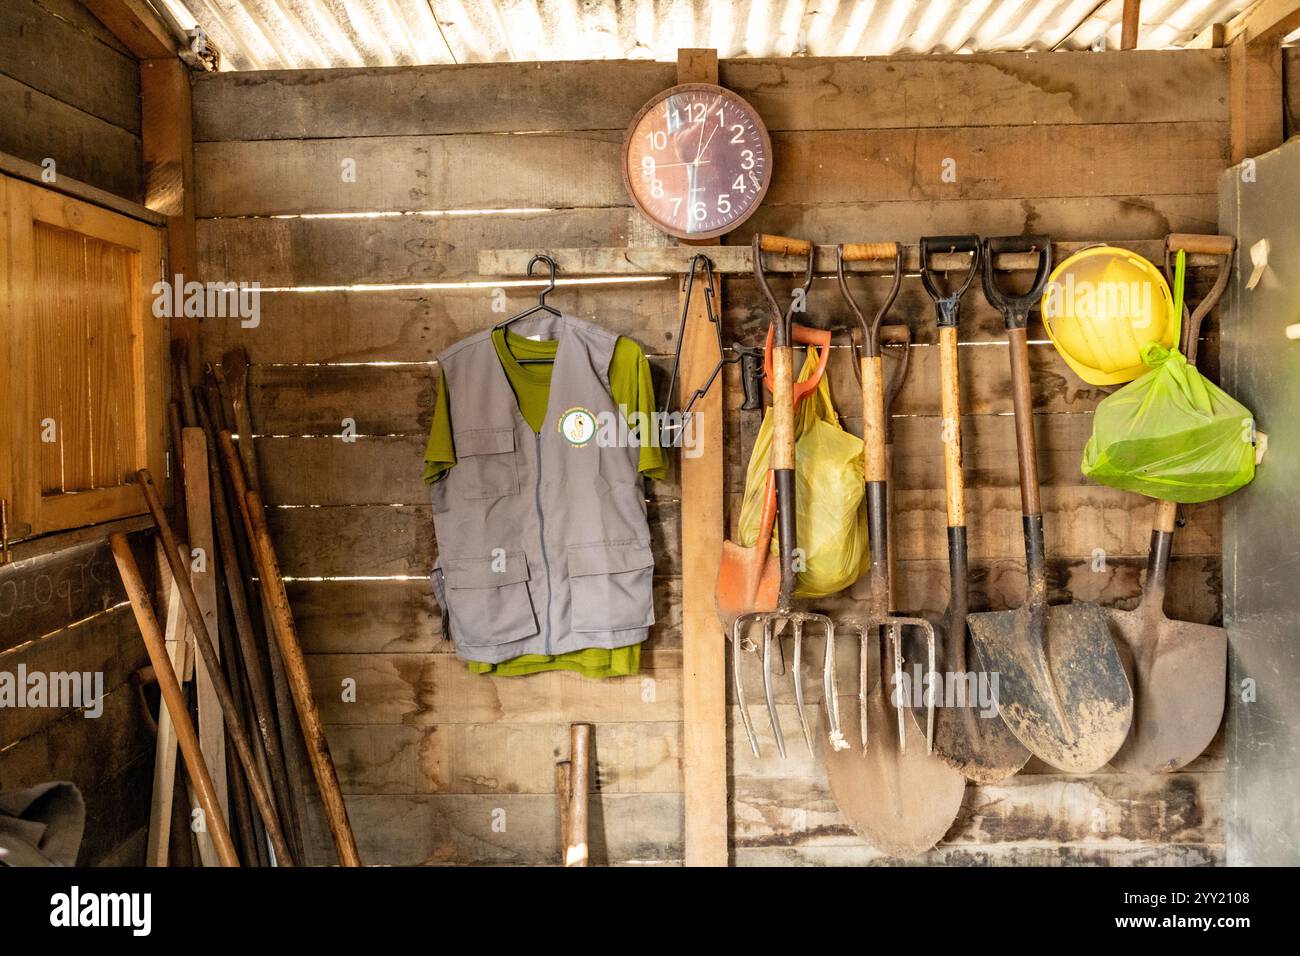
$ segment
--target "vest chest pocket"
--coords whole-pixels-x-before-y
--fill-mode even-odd
[[[467,429],[456,433],[454,437],[457,465],[453,472],[465,469],[461,474],[463,494],[466,499],[487,499],[516,495],[519,491],[519,458],[515,445],[515,430],[511,427],[501,428]]]
[[[648,627],[654,623],[653,596],[653,556],[649,543],[643,541],[572,545],[567,550],[571,598],[571,624],[575,632],[604,632]]]
[[[442,575],[441,588],[435,586],[435,595],[444,598],[451,620],[452,636],[457,644],[469,646],[505,644],[537,634],[539,629],[528,588],[529,570],[524,552],[510,552],[499,558],[483,558],[443,560],[434,575]]]

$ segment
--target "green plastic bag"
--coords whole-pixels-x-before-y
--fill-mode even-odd
[[[1227,495],[1253,480],[1256,455],[1254,421],[1251,411],[1201,375],[1180,352],[1150,341],[1143,347],[1143,360],[1152,370],[1105,398],[1096,409],[1091,437],[1085,447],[1081,468],[1084,475],[1101,483],[1156,498],[1181,503],[1203,502]],[[1175,289],[1176,315],[1181,316],[1185,256],[1180,252]]]
[[[804,553],[804,568],[796,576],[795,595],[813,599],[837,593],[855,582],[870,566],[864,497],[863,441],[840,427],[825,376],[816,390],[804,400],[795,414],[797,543]],[[762,501],[770,460],[773,427],[770,408],[765,412],[749,461],[738,531],[738,543],[749,548],[757,538]],[[817,366],[817,355],[811,347],[797,380],[806,382]],[[771,550],[776,553],[779,545],[774,533]]]

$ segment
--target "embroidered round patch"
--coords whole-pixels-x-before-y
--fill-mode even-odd
[[[560,417],[558,427],[561,434],[569,443],[577,447],[582,447],[589,443],[595,435],[596,429],[596,420],[594,414],[589,410],[583,407],[576,407],[566,410]]]

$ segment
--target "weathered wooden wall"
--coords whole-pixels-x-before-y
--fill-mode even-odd
[[[481,248],[653,244],[659,239],[629,206],[617,170],[624,125],[646,98],[675,82],[671,63],[524,64],[198,76],[194,99],[201,277],[259,282],[267,288],[258,328],[210,319],[201,333],[205,361],[240,343],[253,360],[253,413],[275,532],[363,855],[369,863],[555,862],[553,766],[570,720],[595,721],[599,778],[593,829],[596,860],[672,862],[682,859],[678,502],[673,481],[647,486],[659,584],[659,619],[639,678],[596,683],[559,673],[511,680],[470,676],[442,639],[427,580],[436,547],[420,467],[432,399],[433,357],[448,344],[495,321],[490,288],[346,289],[356,284],[474,282]],[[776,177],[765,205],[733,241],[759,229],[830,241],[917,238],[928,233],[1045,231],[1062,240],[1157,241],[1170,231],[1215,231],[1215,177],[1228,160],[1227,60],[1221,51],[723,62],[721,80],[758,107],[774,134]],[[1183,773],[1147,779],[1103,773],[1079,779],[1037,769],[997,787],[976,788],[932,863],[1218,862],[1222,854],[1220,755],[1216,749]],[[1032,347],[1054,596],[1135,604],[1152,515],[1146,500],[1083,482],[1076,465],[1100,391],[1080,383],[1037,331]],[[976,606],[1013,607],[1022,597],[1022,557],[1006,364],[998,317],[972,291],[963,328],[970,532]],[[942,606],[946,579],[933,313],[916,280],[908,280],[894,316],[915,328],[914,373],[896,408],[900,605]],[[874,862],[836,809],[820,771],[794,747],[790,761],[752,759],[742,737],[732,750],[733,852],[738,864]],[[674,345],[678,291],[669,281],[562,291],[563,306],[640,341],[661,370]],[[1219,511],[1212,504],[1190,510],[1171,574],[1170,614],[1207,622],[1219,618]],[[767,323],[750,280],[726,280],[726,338],[755,342]],[[811,321],[843,327],[847,316],[832,282],[819,280],[809,302]],[[728,440],[727,476],[733,522],[743,480],[743,442]],[[858,414],[842,349],[833,380],[846,417]],[[751,437],[757,422],[739,413],[732,381],[728,434]],[[338,439],[343,418],[356,420],[356,441]],[[344,703],[341,683],[355,678],[358,701]],[[944,159],[956,160],[956,182],[940,180]],[[356,182],[343,180],[344,161],[355,160]]]
[[[153,768],[153,740],[131,675],[148,659],[106,541],[98,541],[19,561],[0,569],[0,671],[16,675],[21,665],[29,672],[103,673],[103,713],[92,718],[73,708],[6,708],[0,712],[0,790],[18,789],[51,780],[70,780],[80,788],[87,807],[86,827],[79,859],[80,865],[142,863]]]
[[[136,202],[143,198],[139,66],[123,45],[77,0],[8,0],[0,6],[0,150],[37,164],[53,158],[56,172]]]
[[[78,709],[22,708],[0,710],[0,791],[56,779],[72,780],[87,801],[87,824],[79,861],[83,864],[141,862],[151,786],[153,741],[129,676],[148,660],[106,543],[101,540],[0,567],[0,671],[98,671],[104,674],[105,701],[102,716],[88,720]],[[8,0],[0,6],[0,150],[37,164],[53,158],[56,173],[137,202],[142,196],[138,65],[122,45],[76,0]]]

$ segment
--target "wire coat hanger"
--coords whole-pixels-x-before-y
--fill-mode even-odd
[[[494,326],[494,331],[507,329],[512,323],[538,312],[545,311],[559,318],[563,314],[546,302],[546,296],[555,290],[557,266],[554,260],[548,255],[539,253],[531,258],[527,267],[527,275],[532,278],[534,266],[540,262],[546,263],[549,268],[549,285],[539,292],[537,304],[506,319]],[[536,358],[518,359],[519,364],[553,364],[553,358]]]

